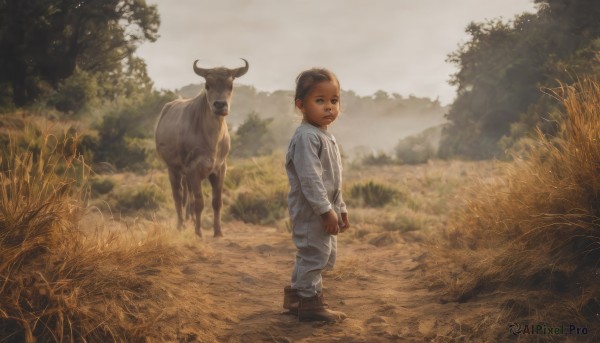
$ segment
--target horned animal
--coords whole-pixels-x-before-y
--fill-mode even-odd
[[[244,59],[245,66],[234,69],[222,67],[207,69],[197,66],[198,59],[193,64],[194,72],[205,79],[205,87],[196,97],[189,99],[178,99],[168,103],[162,109],[155,131],[156,150],[167,166],[170,184],[177,214],[177,228],[183,230],[182,206],[187,205],[183,203],[184,193],[189,198],[193,214],[196,234],[202,238],[201,223],[201,214],[204,204],[200,182],[208,177],[212,188],[212,205],[214,213],[213,229],[215,238],[223,235],[220,215],[222,204],[222,190],[227,167],[226,160],[230,147],[230,138],[225,118],[230,110],[234,79],[243,76],[249,69],[249,63]]]

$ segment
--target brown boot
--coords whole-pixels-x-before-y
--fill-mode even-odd
[[[298,309],[298,317],[300,321],[317,321],[334,322],[341,321],[348,317],[344,312],[329,310],[327,305],[324,301],[322,292],[316,295],[308,298],[300,297]]]
[[[290,311],[286,312],[289,314],[297,315],[298,313],[298,309],[300,298],[298,294],[297,295],[297,290],[291,287],[291,286],[288,286],[284,287],[284,293],[283,308]]]

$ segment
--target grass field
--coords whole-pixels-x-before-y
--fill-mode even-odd
[[[19,141],[2,154],[0,180],[0,335],[6,341],[118,341],[139,342],[170,341],[187,342],[298,341],[303,342],[424,340],[434,342],[490,341],[592,341],[599,337],[600,289],[598,282],[600,178],[600,87],[591,81],[562,89],[557,95],[565,106],[565,118],[556,137],[539,134],[531,140],[527,154],[510,162],[486,161],[433,160],[421,165],[367,165],[344,163],[344,193],[352,228],[339,236],[340,256],[336,270],[326,273],[326,286],[335,307],[346,311],[351,319],[334,327],[295,324],[293,317],[279,315],[282,288],[287,284],[294,257],[286,206],[287,182],[282,154],[230,161],[224,192],[223,239],[196,239],[189,221],[185,230],[178,232],[165,169],[155,168],[146,173],[93,173],[74,152],[73,137],[45,133],[33,122],[14,120],[2,130],[36,138]],[[544,325],[549,328],[574,325],[586,335],[523,335],[526,325]],[[206,206],[202,218],[203,230],[212,230],[212,211]],[[202,189],[207,200],[211,189],[206,181]]]

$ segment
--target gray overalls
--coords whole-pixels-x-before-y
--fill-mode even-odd
[[[311,297],[322,290],[321,270],[333,268],[336,259],[337,237],[326,233],[323,229],[320,215],[333,209],[338,216],[340,228],[343,224],[340,213],[347,213],[346,207],[342,197],[342,166],[339,150],[333,135],[324,129],[318,128],[304,121],[297,129],[291,139],[286,156],[286,169],[290,185],[288,200],[289,211],[292,223],[293,241],[298,250],[296,256],[295,266],[292,275],[292,288],[296,288],[301,297]]]

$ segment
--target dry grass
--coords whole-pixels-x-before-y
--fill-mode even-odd
[[[149,337],[161,337],[154,324],[159,320],[166,301],[164,292],[151,277],[161,273],[176,260],[174,253],[159,235],[132,243],[125,241],[115,234],[85,234],[78,226],[83,211],[88,187],[86,183],[88,170],[83,162],[75,157],[72,140],[64,144],[52,144],[52,136],[46,136],[42,149],[19,151],[14,146],[1,156],[0,195],[0,341],[50,342],[77,341],[126,341],[131,342],[144,341]]]
[[[339,238],[345,240],[367,242],[377,247],[393,246],[407,242],[418,242],[427,241],[429,237],[438,235],[447,222],[451,213],[461,207],[464,203],[459,196],[464,188],[469,187],[477,177],[487,177],[498,169],[497,163],[488,161],[468,162],[455,160],[451,161],[432,160],[425,164],[407,166],[403,165],[372,166],[366,165],[354,165],[344,169],[344,198],[348,206],[352,228],[348,233]],[[370,182],[383,185],[396,191],[397,195],[393,201],[381,207],[358,207],[363,199],[353,197],[351,190],[354,185],[361,185]]]
[[[600,252],[600,85],[592,81],[583,81],[573,86],[563,87],[554,94],[561,100],[566,112],[555,137],[546,137],[539,131],[525,159],[517,159],[506,171],[506,176],[492,183],[483,183],[474,191],[466,209],[460,213],[433,250],[441,252],[432,274],[455,301],[465,301],[478,294],[503,293],[506,299],[505,306],[510,309],[509,320],[523,318],[532,321],[543,321],[558,325],[571,322],[598,327],[598,318],[600,311],[600,289],[597,273]]]

